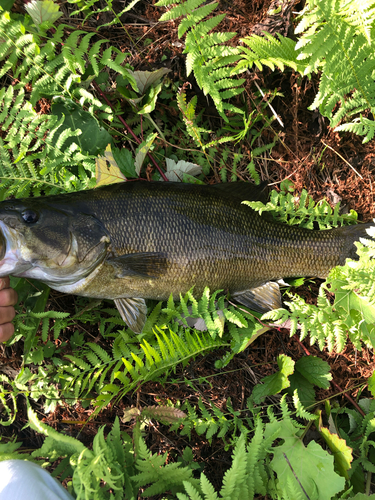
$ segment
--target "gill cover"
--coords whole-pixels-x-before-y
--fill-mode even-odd
[[[0,227],[6,249],[5,254],[0,262],[0,275],[10,274],[18,276],[40,279],[51,285],[56,284],[71,284],[85,277],[103,261],[106,256],[110,241],[108,234],[101,222],[92,215],[81,213],[75,213],[50,207],[39,200],[30,200],[17,200],[3,203],[0,209]]]

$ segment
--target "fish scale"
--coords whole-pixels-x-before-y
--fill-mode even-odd
[[[175,299],[194,287],[194,293],[199,297],[206,286],[212,291],[220,289],[230,292],[238,302],[261,312],[281,306],[280,291],[274,281],[283,278],[302,276],[325,277],[334,266],[344,264],[346,257],[356,258],[354,242],[365,236],[370,224],[320,231],[314,231],[269,221],[240,202],[257,198],[253,186],[245,183],[211,186],[176,183],[153,183],[138,181],[105,186],[89,191],[0,203],[0,225],[6,245],[2,250],[0,265],[0,275],[9,274],[39,278],[57,290],[95,298],[113,299],[123,318],[134,331],[141,331],[146,318],[147,310],[144,299],[166,300],[172,292]],[[25,222],[25,212],[30,220]]]

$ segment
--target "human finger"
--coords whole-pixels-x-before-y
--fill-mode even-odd
[[[4,342],[10,339],[14,332],[14,325],[11,323],[6,323],[1,325],[0,326],[0,343],[3,342]]]
[[[9,323],[14,319],[15,315],[15,310],[13,306],[9,306],[7,307],[0,307],[0,325],[4,324]]]
[[[6,288],[1,290],[0,291],[0,307],[12,306],[16,304],[18,299],[18,296],[14,289],[10,288]]]
[[[0,278],[0,290],[11,287],[10,286],[10,280],[9,276],[4,276],[6,277]]]

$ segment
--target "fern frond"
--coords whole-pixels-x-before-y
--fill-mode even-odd
[[[298,61],[298,51],[296,51],[296,44],[292,39],[284,37],[278,33],[276,38],[268,33],[264,33],[264,37],[253,35],[240,40],[248,46],[242,48],[244,57],[238,64],[237,68],[250,68],[255,64],[261,72],[264,64],[274,70],[277,65],[283,72],[286,65],[297,71],[303,72],[305,66]]]
[[[325,199],[317,203],[309,196],[306,190],[302,190],[299,200],[290,193],[279,192],[272,190],[270,197],[270,201],[265,205],[261,202],[249,202],[245,201],[244,203],[261,214],[263,211],[270,212],[276,220],[292,225],[297,225],[311,229],[314,227],[314,222],[319,224],[319,229],[329,229],[338,225],[353,224],[357,219],[357,213],[352,210],[349,214],[339,215],[340,205],[338,202],[333,210]]]
[[[233,460],[231,468],[224,474],[223,482],[223,486],[220,493],[223,498],[239,498],[239,489],[244,489],[243,486],[246,480],[247,468],[247,457],[245,445],[246,443],[246,438],[244,434],[241,435],[237,442],[232,456]]]
[[[306,65],[304,74],[324,68],[318,93],[310,109],[319,107],[323,115],[329,117],[332,127],[336,127],[344,114],[349,115],[355,112],[363,112],[366,108],[374,111],[375,95],[375,85],[371,75],[375,69],[375,58],[372,43],[369,45],[365,27],[358,31],[352,19],[361,20],[365,23],[374,23],[375,13],[373,9],[368,10],[368,3],[364,7],[363,15],[354,13],[355,2],[350,2],[347,10],[344,6],[343,15],[337,15],[341,10],[341,2],[337,0],[328,2],[310,2],[303,17],[303,22],[296,28],[296,33],[304,33],[295,48],[301,47],[300,55]],[[366,127],[362,130],[356,128],[356,132],[365,135],[365,142],[371,138]],[[355,89],[353,97],[348,94]],[[364,21],[367,15],[372,17]],[[336,105],[337,110],[333,112]]]
[[[321,113],[330,119],[331,127],[337,127],[343,118],[359,114],[360,116],[351,123],[341,125],[339,130],[350,130],[364,137],[366,143],[374,137],[374,125],[361,114],[368,109],[373,115],[375,111],[375,84],[372,77],[375,70],[374,42],[371,37],[371,30],[375,20],[375,8],[370,0],[359,4],[358,0],[329,0],[322,2],[314,0],[309,0],[300,16],[300,21],[295,30],[296,35],[300,35],[297,43],[278,34],[278,39],[266,33],[264,37],[252,36],[242,40],[248,46],[243,48],[243,57],[234,69],[241,71],[255,64],[261,71],[263,64],[273,69],[276,65],[283,71],[286,65],[308,76],[313,72],[322,71],[318,94],[309,109],[319,108]]]
[[[177,5],[163,1],[156,4],[158,6],[174,6],[160,17],[161,21],[175,19],[181,16],[186,16],[180,23],[178,31],[179,38],[186,33],[185,47],[187,76],[193,71],[198,84],[206,94],[210,94],[218,111],[224,120],[229,121],[225,114],[226,110],[242,112],[230,104],[224,103],[223,99],[229,99],[243,92],[241,86],[244,80],[237,80],[233,78],[230,65],[238,61],[240,52],[236,49],[225,44],[234,37],[236,33],[226,33],[220,32],[210,33],[223,19],[225,15],[214,16],[206,19],[215,9],[218,5],[216,2],[202,5],[202,0],[188,0]],[[230,89],[222,92],[223,89]]]
[[[373,0],[349,0],[344,4],[339,13],[345,20],[349,24],[356,28],[357,32],[363,34],[370,45],[371,43],[371,30],[375,16],[375,8]]]
[[[88,395],[94,388],[98,395],[96,402],[101,407],[106,404],[120,392],[124,394],[134,389],[138,384],[164,376],[179,363],[185,363],[190,359],[216,348],[222,341],[214,341],[210,335],[185,332],[183,338],[172,331],[168,333],[159,329],[152,342],[144,339],[139,346],[124,343],[124,340],[116,341],[112,356],[96,344],[89,343],[78,356],[66,355],[71,364],[59,367],[58,377],[62,386],[63,394],[67,397],[72,391],[75,398],[84,395]],[[118,381],[121,385],[115,385]]]
[[[180,22],[178,29],[178,37],[181,38],[185,34],[187,30],[194,27],[198,23],[206,17],[215,10],[218,5],[217,3],[209,3],[198,8],[194,11],[194,15],[186,17]],[[199,0],[198,5],[201,3]],[[218,23],[222,20],[219,20],[218,22]]]

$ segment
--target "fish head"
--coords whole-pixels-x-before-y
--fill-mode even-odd
[[[0,204],[0,277],[10,274],[14,276],[35,278],[52,285],[57,284],[71,284],[87,276],[105,259],[110,243],[109,237],[102,223],[91,214],[78,213],[68,208],[56,208],[44,203],[41,198],[7,201]]]

